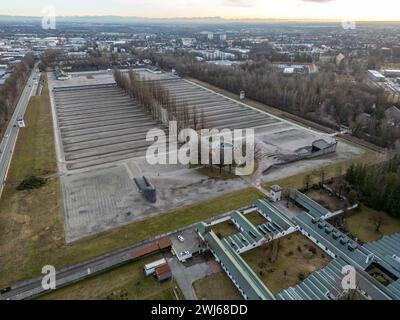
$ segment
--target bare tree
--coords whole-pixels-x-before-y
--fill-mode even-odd
[[[306,192],[307,191],[308,191],[310,187],[311,181],[311,176],[312,175],[308,174],[304,176],[303,185],[303,186]]]
[[[372,215],[371,220],[375,228],[375,232],[380,234],[381,228],[386,222],[386,218],[385,213],[381,211],[378,211]]]

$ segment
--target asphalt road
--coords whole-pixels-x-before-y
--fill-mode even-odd
[[[121,249],[102,255],[75,265],[56,270],[56,287],[59,289],[67,285],[75,283],[95,275],[112,269],[134,260],[132,256],[132,251],[137,248],[144,246],[157,241],[162,238],[169,236],[177,236],[176,232],[167,234]],[[6,289],[8,290],[0,295],[0,300],[18,300],[31,299],[51,291],[43,289],[42,284],[43,275],[28,280],[19,282]]]
[[[1,197],[7,174],[18,135],[19,129],[17,125],[17,118],[23,118],[29,102],[29,100],[35,90],[36,85],[35,82],[39,80],[39,73],[36,72],[37,65],[35,65],[22,94],[13,114],[11,118],[0,146],[0,197]]]
[[[56,286],[58,290],[63,287],[80,281],[90,277],[113,269],[133,261],[132,252],[133,250],[157,241],[162,238],[169,237],[173,238],[194,227],[196,223],[195,224],[178,229],[170,232],[121,249],[116,250],[94,258],[84,261],[83,262],[56,270]],[[0,288],[4,290],[7,289],[7,292],[0,294],[0,300],[22,300],[35,298],[51,291],[43,289],[42,285],[42,281],[44,274],[31,279],[19,282],[12,285],[8,288]],[[230,212],[217,216],[206,221],[209,222],[228,216]]]

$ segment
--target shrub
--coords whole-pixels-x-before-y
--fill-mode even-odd
[[[293,254],[293,251],[290,251],[284,255],[288,257],[293,256],[294,252]]]
[[[20,183],[16,189],[19,191],[27,190],[31,190],[36,189],[43,187],[46,183],[46,179],[44,179],[39,177],[31,176],[27,178],[26,178]]]
[[[306,277],[303,273],[299,273],[298,276],[298,278],[300,281],[304,281]]]
[[[311,253],[315,255],[317,253],[317,249],[314,247],[310,247],[309,250]]]

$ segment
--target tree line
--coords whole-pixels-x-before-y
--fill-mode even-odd
[[[190,106],[184,100],[178,101],[160,81],[153,81],[147,80],[131,70],[127,73],[122,72],[114,68],[113,73],[116,84],[128,94],[133,99],[151,115],[153,119],[161,122],[170,121],[177,121],[177,131],[190,128],[197,131],[202,134],[202,129],[212,129],[212,124],[206,121],[205,114],[203,108],[199,108],[194,105]],[[218,165],[221,173],[224,166],[229,166],[229,172],[236,163],[225,164],[225,159],[222,148]],[[256,161],[259,161],[262,156],[259,147],[255,146],[254,156]],[[211,149],[210,149],[208,166],[212,172],[214,164]],[[202,145],[199,140],[198,147],[198,158],[200,164],[201,162],[201,149]],[[212,146],[212,139],[208,136],[202,136],[209,141],[207,142]],[[244,142],[242,149],[246,154],[246,146]],[[201,139],[202,142],[206,141]]]
[[[169,92],[169,90],[158,81],[150,81],[143,78],[132,70],[131,70],[126,74],[114,68],[113,72],[116,83],[122,89],[151,115],[153,119],[163,122],[170,121],[176,121],[177,123],[178,130],[189,128],[196,130],[206,129],[206,124],[204,110],[195,106],[190,106],[184,101],[177,101],[175,97]]]
[[[338,129],[339,125],[356,126],[358,116],[364,112],[372,115],[370,125],[364,128],[357,127],[357,134],[380,146],[387,147],[393,145],[396,140],[400,139],[400,131],[386,126],[381,114],[390,105],[387,95],[383,89],[370,87],[362,82],[354,81],[333,71],[321,71],[317,73],[305,75],[306,74],[285,75],[275,69],[268,59],[262,57],[250,62],[232,67],[211,64],[197,61],[194,56],[181,52],[162,54],[146,51],[141,53],[141,57],[150,59],[160,67],[164,69],[174,69],[183,75],[187,75],[237,94],[244,89],[247,97],[321,124],[334,129]]]
[[[11,70],[12,73],[10,77],[5,81],[4,85],[0,86],[0,132],[4,132],[10,118],[14,110],[15,105],[19,97],[25,86],[26,82],[35,63],[35,58],[33,54],[27,54],[20,63],[14,66]]]
[[[396,217],[400,217],[400,156],[398,155],[384,163],[379,165],[369,166],[362,164],[352,164],[345,174],[345,179],[357,189],[361,196],[361,200],[367,205],[379,211],[384,211]]]

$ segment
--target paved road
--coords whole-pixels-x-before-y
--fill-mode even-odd
[[[193,288],[193,283],[209,275],[213,274],[213,271],[206,261],[201,262],[195,264],[191,266],[186,266],[180,262],[176,258],[168,259],[168,262],[171,267],[174,278],[178,284],[185,297],[186,300],[197,300],[196,294]]]
[[[2,193],[11,159],[18,136],[19,128],[15,126],[18,118],[23,118],[30,98],[33,92],[36,92],[35,86],[35,79],[39,79],[39,75],[36,71],[37,65],[35,65],[22,94],[13,114],[11,118],[0,146],[0,198]]]
[[[65,286],[85,279],[89,277],[112,269],[134,260],[132,256],[132,250],[156,241],[165,236],[161,236],[148,241],[143,242],[99,256],[94,258],[72,266],[66,267],[56,271],[56,282],[57,290]],[[26,281],[22,281],[15,284],[10,287],[10,291],[0,295],[0,300],[19,300],[30,299],[49,292],[51,290],[43,290],[42,283],[43,275],[41,275]]]
[[[144,241],[125,248],[119,249],[111,252],[77,264],[57,270],[56,275],[56,284],[58,289],[73,283],[78,282],[92,276],[118,267],[133,260],[131,253],[133,249],[155,242],[164,237],[176,237],[186,231],[194,227],[197,224],[194,224]],[[16,283],[8,288],[8,292],[0,294],[0,300],[18,300],[31,299],[49,292],[49,290],[43,290],[42,283],[43,275],[34,278]],[[229,212],[207,220],[210,222],[227,216],[231,213]]]

